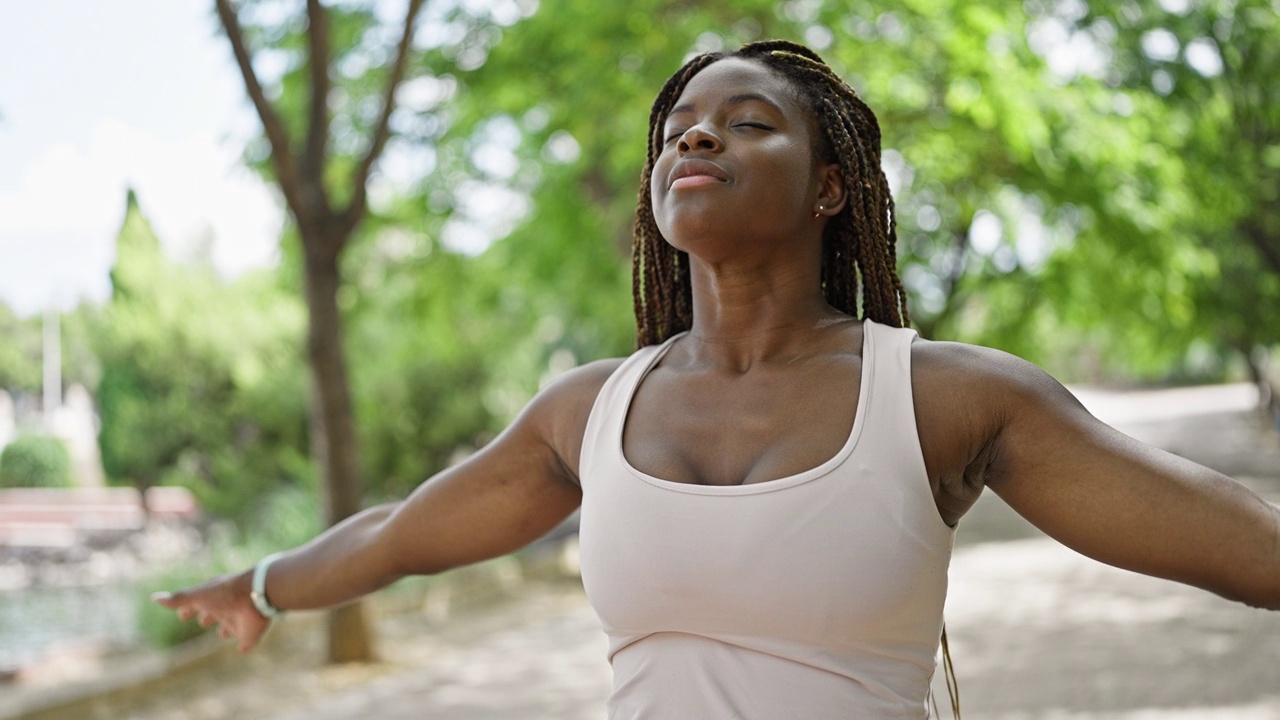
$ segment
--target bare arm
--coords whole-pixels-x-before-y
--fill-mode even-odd
[[[470,458],[423,483],[403,502],[370,508],[332,528],[305,545],[288,553],[272,565],[267,577],[266,594],[273,604],[283,609],[311,609],[341,605],[411,574],[430,574],[509,553],[539,538],[570,514],[581,502],[576,469],[586,420],[600,386],[617,365],[617,360],[597,362],[572,371],[545,388],[498,438]],[[204,626],[220,622],[222,635],[240,638],[242,650],[253,646],[267,624],[248,601],[250,570],[156,599],[176,611],[184,618],[198,617]]]
[[[1038,528],[1080,553],[1118,567],[1194,585],[1231,599],[1262,607],[1280,610],[1280,510],[1227,476],[1128,437],[1093,417],[1064,387],[1034,365],[998,351],[972,347],[972,390],[993,431],[981,456],[986,485]]]

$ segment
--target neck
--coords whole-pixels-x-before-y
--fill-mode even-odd
[[[754,266],[716,267],[695,260],[691,260],[693,322],[689,334],[691,358],[694,362],[742,373],[757,363],[800,358],[812,347],[814,334],[833,323],[846,321],[850,318],[828,305],[821,291],[819,263],[793,263],[780,268],[775,264]]]

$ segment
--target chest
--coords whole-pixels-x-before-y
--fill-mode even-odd
[[[773,484],[681,489],[628,476],[627,471],[604,460],[595,469],[596,484],[584,493],[580,534],[582,573],[588,596],[616,642],[656,632],[676,632],[723,638],[765,638],[812,647],[839,647],[881,639],[933,647],[945,592],[951,533],[938,521],[921,483],[911,483],[906,463],[857,448],[834,468],[816,477],[799,476]]]
[[[816,467],[835,455],[848,439],[855,422],[861,388],[862,359],[853,354],[814,361],[801,368],[767,367],[736,375],[655,368],[639,385],[627,412],[623,437],[623,453],[632,466],[647,474],[676,482],[707,485],[745,485],[788,477]]]

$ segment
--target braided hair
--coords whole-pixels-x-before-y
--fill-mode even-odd
[[[772,40],[747,44],[734,53],[707,53],[694,57],[669,78],[654,101],[650,116],[647,159],[641,180],[634,233],[632,291],[639,347],[656,344],[692,326],[692,300],[688,254],[669,245],[657,226],[649,193],[653,169],[663,146],[661,128],[689,81],[699,72],[719,60],[732,57],[756,60],[788,80],[809,107],[819,129],[815,152],[826,162],[839,164],[849,202],[824,230],[821,277],[826,302],[843,313],[858,317],[858,293],[860,276],[863,317],[897,328],[909,325],[905,291],[896,269],[896,224],[893,201],[880,162],[881,131],[873,111],[812,50],[792,42]]]

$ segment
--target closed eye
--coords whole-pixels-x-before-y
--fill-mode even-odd
[[[733,127],[748,127],[768,131],[775,130],[772,126],[761,122],[753,121],[745,121],[743,122],[735,123]],[[680,130],[669,133],[664,139],[664,145],[673,142],[685,134],[686,130]]]

